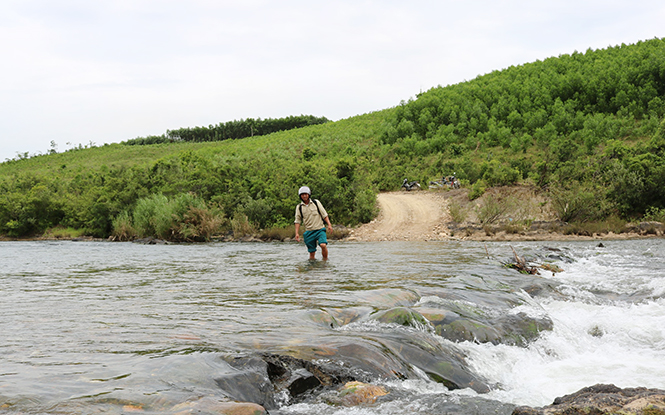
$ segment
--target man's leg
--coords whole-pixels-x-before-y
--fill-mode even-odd
[[[322,251],[322,255],[324,261],[328,259],[327,236],[325,230],[325,228],[322,228],[319,232],[319,237],[318,241]]]
[[[306,231],[303,236],[304,238],[305,243],[308,249],[309,254],[309,258],[310,260],[314,260],[315,258],[317,241],[315,238],[315,233],[314,235],[312,231]]]

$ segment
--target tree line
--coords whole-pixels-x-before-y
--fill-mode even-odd
[[[187,142],[202,142],[219,141],[265,135],[272,133],[326,123],[330,121],[325,117],[318,117],[311,115],[301,115],[272,119],[250,118],[230,121],[208,126],[179,128],[174,130],[168,130],[164,135],[156,135],[132,139],[122,142],[127,145],[145,145],[183,141]]]

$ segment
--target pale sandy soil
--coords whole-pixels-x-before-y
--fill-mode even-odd
[[[377,200],[379,215],[375,220],[352,230],[346,240],[355,241],[412,241],[445,240],[507,241],[516,240],[591,240],[624,239],[643,237],[653,237],[654,235],[643,236],[636,233],[607,234],[590,236],[566,235],[557,231],[556,220],[547,200],[535,189],[526,187],[505,187],[507,188],[490,189],[483,197],[469,202],[467,189],[435,191],[430,190],[389,192],[379,194]],[[477,212],[489,197],[506,202],[512,206],[502,223],[520,224],[528,221],[537,225],[531,226],[516,226],[517,230],[506,232],[505,226],[494,225],[494,231],[489,232],[478,223]],[[451,214],[451,206],[459,212],[456,223]]]
[[[375,220],[351,231],[349,240],[372,241],[399,240],[412,241],[438,239],[446,238],[445,223],[450,221],[450,217],[447,211],[447,201],[438,193],[424,191],[412,192],[396,192],[382,193],[377,196],[377,201],[379,208],[379,215]]]

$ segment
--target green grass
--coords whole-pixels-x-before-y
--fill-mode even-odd
[[[43,238],[48,239],[73,239],[81,237],[85,235],[84,231],[80,229],[66,228],[59,226],[54,227],[46,230],[42,236]]]
[[[380,111],[334,122],[238,140],[199,143],[181,142],[136,146],[123,145],[117,143],[82,149],[73,150],[0,163],[0,177],[20,173],[29,172],[37,176],[54,174],[64,178],[70,178],[81,172],[99,170],[103,165],[108,168],[119,167],[140,167],[151,166],[158,160],[176,156],[185,152],[190,152],[208,156],[214,156],[222,160],[253,158],[261,158],[272,155],[299,158],[304,148],[311,148],[321,157],[348,151],[351,145],[353,150],[374,145],[372,138],[378,135],[385,112]]]

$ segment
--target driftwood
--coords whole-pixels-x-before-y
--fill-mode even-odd
[[[521,273],[533,275],[540,275],[539,268],[552,272],[553,274],[565,271],[555,264],[547,263],[539,264],[541,265],[530,266],[524,257],[520,257],[517,253],[515,249],[511,246],[514,256],[513,262],[505,261],[507,262],[501,262],[505,267],[517,270]],[[486,245],[485,244],[485,249],[489,260],[490,255]]]
[[[545,263],[545,264],[540,265],[540,268],[551,272],[554,274],[559,272],[563,272],[563,269],[554,264]]]
[[[511,245],[514,255],[514,262],[504,263],[507,267],[515,269],[522,273],[526,274],[537,275],[541,275],[537,267],[533,266],[529,266],[525,259],[519,256],[513,247]]]

